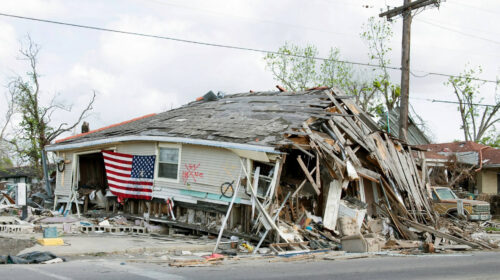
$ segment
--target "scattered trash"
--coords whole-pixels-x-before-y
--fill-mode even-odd
[[[65,258],[59,257],[49,252],[43,252],[35,251],[32,252],[15,256],[9,255],[4,257],[0,257],[0,263],[7,264],[27,264],[48,263],[54,263],[61,262],[58,260],[66,261]]]

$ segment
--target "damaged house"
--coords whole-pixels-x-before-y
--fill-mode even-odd
[[[150,115],[60,140],[47,147],[47,151],[54,152],[58,158],[55,208],[64,205],[68,211],[88,211],[92,206],[133,216],[147,216],[150,220],[165,223],[175,227],[217,233],[222,224],[226,226],[225,236],[237,235],[258,241],[271,230],[271,239],[287,242],[310,240],[320,235],[328,240],[337,241],[336,236],[358,235],[362,227],[369,227],[371,218],[382,217],[395,229],[395,235],[402,239],[415,239],[415,233],[409,227],[427,228],[436,224],[436,218],[429,198],[427,178],[417,165],[414,156],[422,154],[385,132],[347,96],[335,89],[318,88],[300,92],[254,92],[230,95],[221,98],[208,94],[203,98],[167,112]],[[128,170],[130,176],[138,179],[132,183],[117,179],[116,174]],[[322,226],[320,231],[315,231],[313,224]],[[225,224],[226,213],[230,213]]]
[[[417,147],[424,150],[426,161],[428,168],[431,184],[449,186],[456,188],[460,188],[470,193],[483,194],[500,194],[500,150],[495,148],[470,141],[464,142],[457,142],[421,145]]]

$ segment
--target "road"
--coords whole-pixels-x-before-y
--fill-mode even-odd
[[[283,279],[291,280],[296,279],[341,279],[345,280],[356,279],[488,279],[500,279],[500,252],[474,252],[461,255],[445,255],[398,257],[379,257],[360,259],[325,261],[305,261],[270,263],[263,260],[246,261],[235,264],[205,267],[192,267],[176,268],[162,264],[127,262],[110,259],[77,260],[64,263],[47,265],[0,265],[0,279],[21,279],[34,280],[57,279],[61,280],[76,279],[117,279],[121,280],[136,279]]]

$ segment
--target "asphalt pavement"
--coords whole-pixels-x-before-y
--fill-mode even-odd
[[[21,279],[34,280],[57,279],[63,280],[74,279],[117,279],[121,280],[136,279],[270,279],[285,279],[289,280],[298,279],[341,279],[345,280],[358,279],[492,279],[500,279],[500,252],[467,252],[462,254],[397,257],[391,257],[387,256],[345,260],[300,261],[288,262],[271,262],[267,259],[247,261],[242,261],[232,264],[202,267],[170,267],[166,264],[159,263],[135,262],[125,260],[104,258],[100,259],[75,260],[64,263],[45,265],[0,265],[0,279]]]

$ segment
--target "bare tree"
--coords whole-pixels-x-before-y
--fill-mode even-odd
[[[15,146],[19,157],[26,159],[38,169],[36,170],[41,170],[41,159],[44,148],[60,135],[73,129],[86,117],[91,110],[96,97],[95,90],[90,101],[80,113],[76,121],[70,124],[64,122],[53,126],[51,118],[52,114],[60,110],[71,111],[71,106],[65,106],[56,102],[56,96],[53,97],[49,105],[43,105],[40,101],[41,90],[39,81],[40,75],[37,70],[38,64],[38,55],[40,48],[28,35],[27,42],[22,47],[20,51],[22,59],[28,62],[29,66],[29,70],[24,77],[20,75],[12,79],[8,85],[8,89],[13,101],[13,112],[20,114],[21,119],[15,136],[9,142]]]
[[[445,84],[451,86],[457,98],[459,104],[458,109],[460,113],[462,124],[461,129],[463,129],[465,141],[484,142],[484,138],[491,132],[495,130],[495,124],[500,121],[498,113],[500,109],[500,96],[497,91],[500,83],[497,79],[494,96],[496,102],[491,105],[482,105],[481,103],[484,99],[480,97],[480,92],[486,82],[478,80],[478,75],[482,73],[481,67],[474,69],[466,65],[465,71],[458,76],[450,77]]]

